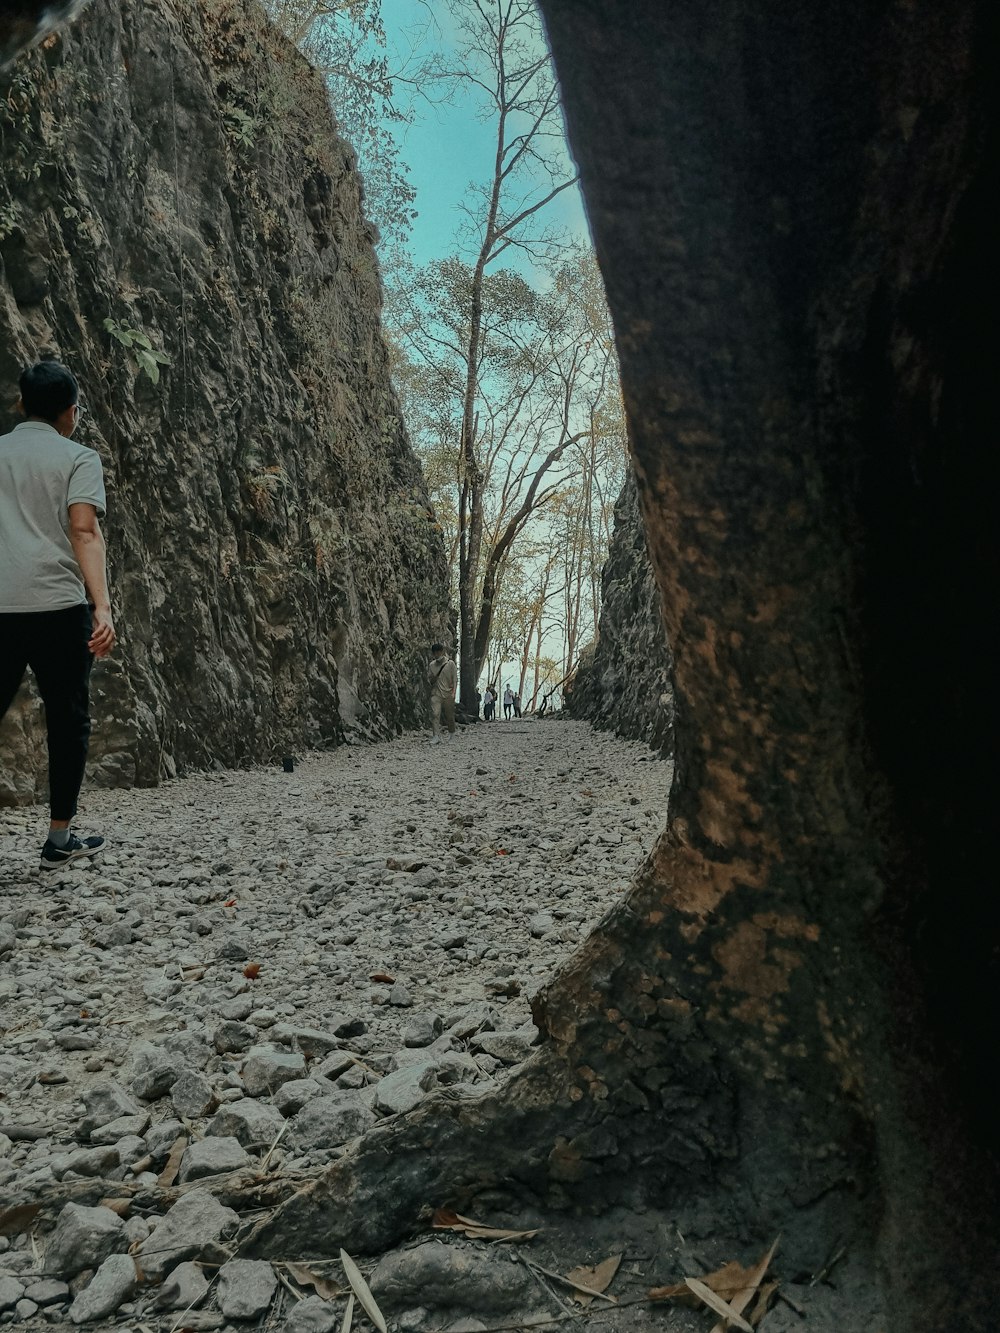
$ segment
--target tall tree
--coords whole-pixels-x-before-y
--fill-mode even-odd
[[[546,250],[554,239],[550,231],[534,225],[543,208],[576,180],[567,161],[557,89],[537,9],[530,0],[454,0],[451,7],[460,31],[461,66],[454,71],[455,78],[476,93],[495,130],[490,171],[470,208],[470,219],[477,242],[472,260],[465,348],[465,381],[461,398],[458,572],[460,635],[460,699],[466,710],[474,710],[476,682],[482,658],[477,653],[477,592],[483,548],[487,476],[477,408],[480,396],[480,362],[487,269],[514,246],[536,253]]]
[[[624,430],[617,366],[600,277],[592,256],[578,246],[569,246],[561,264],[538,271],[543,287],[537,291],[520,275],[502,267],[483,276],[475,378],[477,386],[475,430],[479,483],[473,490],[462,440],[475,274],[458,257],[409,271],[395,283],[389,306],[397,347],[396,373],[408,425],[426,459],[455,563],[454,578],[461,608],[463,576],[467,584],[467,625],[472,644],[462,649],[475,685],[487,656],[511,558],[553,564],[550,510],[557,514],[559,531],[574,522],[573,548],[577,578],[586,577],[586,598],[596,624],[595,595],[608,532],[609,497],[617,494],[624,468]],[[477,569],[470,569],[469,530],[472,515],[477,520]],[[562,582],[552,566],[550,590]],[[445,459],[453,459],[450,488]]]

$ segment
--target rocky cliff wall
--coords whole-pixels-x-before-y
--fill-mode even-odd
[[[596,644],[585,650],[571,690],[566,697],[568,713],[629,738],[643,740],[666,756],[672,751],[674,711],[670,652],[666,641],[660,595],[649,558],[634,476],[630,475],[616,504],[613,536],[602,578],[602,608]]]
[[[20,364],[39,355],[58,355],[77,372],[88,411],[80,438],[102,454],[109,488],[107,535],[121,649],[95,672],[91,781],[147,784],[187,766],[234,765],[357,733],[376,735],[422,720],[424,648],[447,624],[447,580],[442,546],[391,387],[380,326],[381,287],[352,150],[334,132],[321,83],[245,0],[107,0],[0,74],[0,394],[11,404]],[[35,798],[44,776],[40,707],[25,690],[0,732],[0,800]]]

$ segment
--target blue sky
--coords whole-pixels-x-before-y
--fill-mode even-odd
[[[410,169],[410,181],[417,191],[415,220],[409,247],[418,265],[455,252],[463,215],[460,207],[470,184],[489,173],[494,149],[493,127],[478,120],[476,103],[468,94],[454,100],[432,105],[420,97],[415,101],[413,124],[392,127],[404,161]],[[417,0],[382,0],[382,13],[389,49],[406,57],[421,34],[447,55],[453,52],[455,31],[445,4],[434,5],[435,31],[428,31],[428,9]],[[579,190],[575,186],[557,197],[545,210],[546,220],[584,237],[589,234]],[[516,251],[508,251],[503,262],[519,266]]]

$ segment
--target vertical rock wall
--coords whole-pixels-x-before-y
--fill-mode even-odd
[[[569,713],[629,738],[643,740],[668,756],[673,744],[674,703],[670,677],[671,659],[664,628],[660,594],[649,558],[634,475],[630,474],[616,506],[613,536],[602,578],[602,606],[598,636],[593,646],[585,650],[571,690],[565,695]]]
[[[102,455],[109,487],[108,545],[121,646],[114,660],[96,669],[91,781],[146,784],[186,766],[240,763],[342,738],[345,732],[378,735],[422,720],[424,649],[448,624],[444,552],[392,390],[380,327],[381,286],[353,153],[334,130],[321,82],[246,0],[106,0],[0,74],[0,386],[4,407],[14,401],[19,366],[39,355],[58,355],[76,371],[89,412],[80,437]],[[36,798],[44,768],[39,706],[25,690],[0,732],[0,801]],[[151,366],[146,345],[166,360]]]

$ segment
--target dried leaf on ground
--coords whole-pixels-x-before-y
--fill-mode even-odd
[[[745,1308],[765,1275],[779,1244],[777,1238],[766,1255],[756,1264],[748,1268],[735,1261],[728,1262],[712,1272],[700,1276],[697,1280],[713,1291],[739,1311]],[[651,1289],[648,1294],[648,1298],[655,1301],[674,1299],[686,1300],[688,1304],[696,1304],[686,1278],[682,1282]]]
[[[340,1285],[321,1275],[316,1273],[303,1263],[286,1262],[283,1266],[285,1270],[300,1286],[313,1288],[322,1299],[329,1300],[341,1295],[343,1290]]]
[[[183,1155],[188,1145],[188,1138],[182,1135],[176,1139],[170,1151],[166,1165],[158,1178],[158,1184],[165,1188],[170,1187],[174,1182],[178,1173]]]
[[[590,1287],[583,1287],[572,1279],[544,1267],[525,1258],[524,1263],[535,1272],[541,1274],[557,1283],[567,1286],[575,1290],[581,1291],[584,1295],[604,1301],[612,1305],[617,1305],[617,1298]],[[578,1318],[584,1317],[578,1314]]]
[[[353,1291],[349,1296],[341,1328],[341,1333],[351,1333],[353,1322],[353,1317],[355,1297]]]
[[[41,1204],[22,1204],[6,1210],[0,1214],[0,1236],[14,1236],[25,1232],[41,1210]]]
[[[99,1206],[106,1208],[113,1212],[121,1218],[126,1219],[130,1216],[132,1204],[131,1198],[118,1198],[109,1196],[102,1198],[99,1202]]]
[[[686,1278],[684,1283],[696,1297],[716,1313],[722,1315],[728,1324],[740,1329],[745,1333],[753,1333],[752,1327],[735,1310],[704,1282],[698,1279]]]
[[[261,968],[261,964],[256,962],[250,962],[243,970],[243,976],[248,979],[256,979],[259,975]]]
[[[516,1230],[494,1227],[462,1216],[448,1209],[437,1209],[433,1215],[432,1228],[457,1231],[470,1238],[497,1241],[518,1241],[530,1239],[539,1234],[540,1229],[524,1230]]]
[[[646,1297],[651,1301],[662,1301],[674,1299],[683,1299],[690,1296],[690,1292],[683,1282],[651,1288]]]
[[[387,972],[376,972],[370,975],[370,980],[377,983],[390,984],[394,983],[396,978],[391,974]]]
[[[780,1283],[776,1280],[772,1280],[759,1288],[754,1306],[748,1317],[750,1323],[756,1329],[766,1314],[772,1299],[778,1289]]]
[[[736,1313],[741,1314],[754,1297],[767,1272],[778,1246],[780,1236],[774,1242],[766,1254],[751,1268],[745,1269],[738,1263],[732,1262],[703,1280],[723,1298]],[[724,1324],[717,1324],[710,1333],[726,1333]]]
[[[363,1276],[355,1263],[345,1251],[340,1249],[340,1258],[344,1271],[356,1297],[368,1317],[379,1333],[388,1333],[386,1322]]]
[[[596,1295],[605,1292],[616,1274],[623,1258],[622,1253],[610,1257],[595,1266],[579,1266],[566,1274],[566,1279],[583,1287],[590,1288]],[[581,1291],[575,1291],[572,1299],[587,1308],[592,1302],[593,1296],[584,1295]]]

